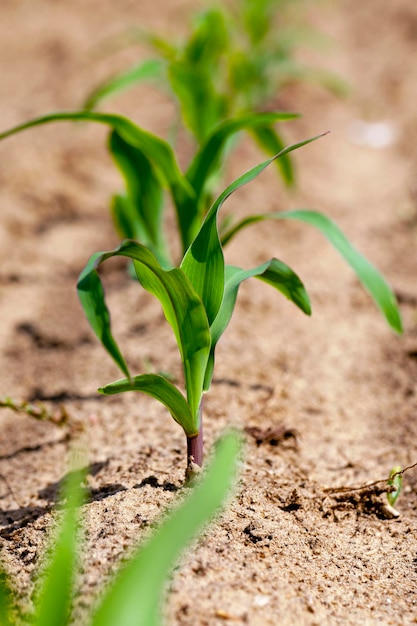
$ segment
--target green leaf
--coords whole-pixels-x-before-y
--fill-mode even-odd
[[[140,242],[149,247],[163,265],[168,265],[166,248],[163,236],[162,211],[163,207],[163,189],[159,178],[151,161],[143,151],[127,142],[116,131],[112,131],[109,140],[109,149],[125,180],[128,197],[131,205],[130,216],[131,226],[130,230],[134,230],[137,234],[142,233]]]
[[[91,256],[88,263],[80,275],[77,284],[78,297],[88,321],[94,332],[117,365],[126,376],[129,377],[129,371],[126,363],[111,332],[111,322],[110,313],[105,302],[104,290],[96,268],[108,256],[104,253],[99,252]]]
[[[254,126],[251,130],[252,135],[254,136],[259,146],[266,152],[272,155],[276,154],[283,150],[286,147],[281,138],[274,128],[267,126]],[[291,187],[294,183],[294,171],[291,159],[286,153],[279,159],[277,159],[276,163],[286,184]]]
[[[210,329],[211,337],[211,346],[210,357],[205,379],[205,391],[210,387],[214,364],[215,349],[218,341],[228,326],[234,310],[239,288],[243,281],[255,277],[272,286],[279,291],[306,314],[311,315],[311,307],[309,297],[300,279],[290,267],[277,259],[271,259],[265,263],[252,269],[246,270],[228,265],[226,267],[226,279],[223,300],[219,311]]]
[[[8,576],[2,566],[0,564],[0,622],[1,626],[15,626],[16,622],[13,617],[13,610],[16,606],[15,595],[10,585]]]
[[[95,89],[88,97],[83,108],[88,111],[90,111],[95,108],[105,100],[118,94],[143,81],[157,79],[161,79],[162,70],[164,65],[162,61],[154,59],[150,59],[136,65],[124,72],[104,82]]]
[[[333,221],[319,212],[300,210],[283,213],[281,217],[307,223],[315,227],[325,236],[352,268],[365,288],[369,293],[391,327],[398,333],[402,333],[402,322],[395,295],[392,290],[376,267],[372,264],[357,250],[352,245]]]
[[[151,396],[166,406],[175,421],[182,426],[187,436],[191,437],[198,434],[198,427],[187,403],[184,397],[176,387],[161,375],[151,374],[143,374],[145,375],[136,376],[131,379],[124,379],[113,382],[98,390],[105,395],[111,395],[123,392],[132,391],[137,391],[142,392]]]
[[[142,241],[147,237],[141,224],[137,219],[136,211],[129,198],[124,195],[118,194],[113,196],[111,203],[111,214],[115,228],[121,240],[126,239],[132,239]]]
[[[294,119],[300,116],[296,114],[290,113],[274,112],[276,113],[253,113],[233,118],[222,123],[213,131],[192,161],[186,173],[186,176],[196,193],[197,197],[201,196],[204,190],[206,182],[209,178],[211,173],[215,172],[218,168],[221,160],[223,150],[228,139],[236,133],[242,130],[250,130],[252,131],[258,127],[263,127],[279,121],[285,121]],[[280,156],[283,157],[291,150],[281,150]]]
[[[133,259],[138,280],[144,288],[158,298],[163,308],[165,316],[174,331],[182,360],[188,401],[194,418],[197,419],[203,385],[204,375],[210,347],[210,338],[207,318],[202,302],[192,287],[187,277],[181,269],[175,268],[168,271],[164,270],[151,252],[138,242],[126,241],[113,251],[98,253],[92,256],[80,276],[78,287],[79,296],[86,315],[94,331],[127,378],[130,377],[126,364],[111,334],[109,313],[104,298],[104,292],[97,271],[98,265],[110,258],[117,256]]]
[[[364,287],[369,293],[391,327],[398,333],[402,333],[402,321],[395,295],[392,290],[376,267],[372,264],[352,245],[334,222],[329,218],[319,212],[308,210],[296,210],[285,212],[276,212],[251,216],[242,220],[228,231],[222,239],[222,245],[224,245],[241,230],[251,224],[261,221],[273,219],[277,220],[290,219],[310,224],[322,233],[341,255],[354,271]]]
[[[34,626],[64,626],[69,622],[73,599],[75,571],[79,546],[79,537],[77,537],[77,530],[79,514],[78,510],[82,502],[82,490],[80,484],[83,479],[83,471],[72,471],[67,476],[63,491],[66,501],[62,520],[57,537],[53,539],[51,555],[48,560],[44,573],[40,577],[41,587],[35,603],[35,613],[33,621]]]
[[[210,209],[195,239],[186,253],[182,262],[181,267],[189,278],[194,288],[201,298],[205,307],[210,326],[212,324],[220,308],[223,297],[224,285],[224,258],[218,232],[217,221],[218,212],[225,201],[231,194],[253,180],[279,157],[311,142],[323,135],[319,135],[289,146],[285,148],[275,156],[256,166],[231,183],[216,200]]]
[[[146,543],[118,573],[113,583],[105,595],[92,618],[91,626],[157,626],[161,624],[160,613],[167,580],[179,556],[190,540],[196,536],[220,508],[229,492],[235,477],[237,462],[240,450],[240,440],[234,435],[229,434],[219,442],[214,460],[203,475],[202,481],[195,486],[191,493],[179,507],[172,511],[159,528]]]

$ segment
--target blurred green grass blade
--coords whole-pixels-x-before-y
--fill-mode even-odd
[[[314,211],[299,210],[280,213],[282,219],[291,219],[307,223],[315,227],[322,233],[341,255],[354,271],[364,287],[369,293],[392,329],[399,333],[403,331],[401,317],[395,296],[392,290],[376,267],[372,264],[352,245],[334,222],[324,215]]]
[[[79,509],[83,501],[81,484],[84,474],[80,471],[72,471],[67,474],[63,490],[63,494],[66,500],[62,520],[60,524],[57,536],[53,538],[51,554],[48,560],[44,571],[40,577],[40,587],[35,604],[35,612],[33,620],[33,626],[64,626],[69,623],[74,589],[75,573],[80,545],[78,533]]]
[[[124,72],[104,82],[91,92],[84,104],[83,108],[90,112],[105,100],[118,94],[130,88],[140,82],[150,80],[161,79],[164,65],[162,61],[155,59],[150,59],[136,65]]]
[[[214,364],[214,356],[217,343],[227,327],[232,317],[240,285],[247,279],[254,277],[270,285],[279,291],[306,314],[311,315],[310,299],[301,280],[289,266],[277,259],[271,259],[264,264],[248,270],[244,270],[238,267],[226,265],[226,279],[222,304],[216,318],[211,326],[210,330],[212,341],[209,363],[207,368],[205,380],[205,391],[210,387]]]
[[[251,133],[255,138],[259,146],[266,152],[272,155],[276,154],[283,150],[286,147],[281,138],[272,126],[255,126],[251,128]],[[294,170],[290,157],[285,153],[281,158],[276,161],[277,166],[280,171],[284,181],[288,186],[292,186],[295,183]]]
[[[145,153],[140,149],[125,141],[116,131],[112,131],[109,138],[109,149],[117,166],[125,179],[127,192],[131,205],[130,217],[133,223],[129,229],[143,234],[139,241],[149,247],[161,262],[168,264],[165,242],[163,238],[162,216],[163,202],[163,188],[152,163]]]
[[[221,161],[222,153],[228,139],[236,133],[242,130],[251,130],[281,121],[291,120],[300,117],[296,114],[290,113],[274,112],[276,113],[253,113],[237,117],[222,123],[213,131],[192,161],[186,173],[186,177],[195,191],[198,198],[203,193],[206,181],[209,180],[211,174],[217,170]],[[284,157],[288,152],[280,151],[282,152],[280,156]]]
[[[105,395],[111,395],[131,391],[138,391],[149,395],[165,405],[171,414],[174,420],[182,426],[187,436],[194,436],[198,434],[198,429],[189,407],[185,399],[179,390],[163,376],[154,374],[145,374],[128,379],[124,379],[113,382],[99,389],[99,392]]]
[[[104,290],[96,268],[101,262],[107,258],[106,253],[97,253],[91,256],[87,264],[80,275],[77,284],[77,289],[79,300],[90,325],[97,337],[123,373],[128,377],[130,376],[128,368],[123,356],[115,340],[111,331],[111,322],[110,313],[106,304]]]
[[[136,212],[129,198],[124,195],[119,194],[112,196],[111,205],[111,213],[114,225],[120,240],[127,239],[132,239],[142,241],[146,238],[146,234],[143,229],[142,225],[136,218]]]
[[[185,274],[179,269],[164,270],[153,254],[145,247],[137,242],[125,241],[113,251],[98,253],[92,256],[80,276],[78,284],[78,292],[83,308],[94,331],[127,378],[130,378],[127,367],[111,334],[110,325],[110,316],[104,298],[104,291],[96,268],[107,259],[117,256],[133,259],[138,279],[144,289],[150,292],[160,301],[166,318],[174,331],[180,352],[184,370],[187,395],[193,417],[197,420],[203,385],[204,375],[210,347],[210,337],[207,317],[202,303]],[[107,344],[102,340],[107,338]]]
[[[206,68],[202,68],[197,65],[193,65],[184,61],[177,61],[169,65],[168,76],[172,90],[176,95],[181,107],[181,116],[185,125],[192,133],[198,144],[202,143],[213,127],[217,125],[224,115],[225,101],[224,97],[216,91],[215,86]]]
[[[10,585],[9,578],[0,562],[0,626],[16,626],[16,621],[13,615],[13,611],[16,606],[15,595]]]
[[[92,618],[91,626],[162,626],[160,613],[168,577],[179,556],[184,550],[188,542],[197,535],[219,509],[226,497],[234,480],[240,449],[240,440],[235,434],[228,434],[218,443],[214,460],[204,473],[201,481],[192,490],[190,494],[180,506],[170,513],[163,523],[145,544],[119,572]]]

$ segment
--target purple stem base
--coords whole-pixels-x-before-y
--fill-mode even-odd
[[[202,421],[201,421],[198,435],[191,437],[187,437],[187,465],[189,469],[195,464],[202,467],[203,463],[203,432]]]

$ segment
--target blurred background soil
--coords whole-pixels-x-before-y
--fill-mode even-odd
[[[242,286],[235,316],[218,349],[216,376],[205,402],[205,429],[207,450],[227,425],[273,431],[249,435],[237,494],[222,517],[210,527],[173,575],[166,612],[168,625],[211,626],[226,623],[255,625],[410,624],[417,620],[416,594],[417,469],[405,473],[403,493],[398,502],[399,518],[387,519],[382,497],[355,491],[337,499],[327,488],[362,485],[386,478],[393,465],[409,466],[417,462],[416,387],[417,361],[417,153],[416,82],[417,8],[415,1],[340,0],[306,4],[310,25],[325,37],[321,51],[300,47],[301,59],[336,72],[351,86],[349,95],[341,99],[315,84],[289,86],[272,106],[304,114],[281,129],[288,143],[331,129],[331,135],[293,154],[299,180],[295,191],[286,191],[272,169],[230,199],[224,210],[239,214],[301,207],[319,209],[337,221],[351,241],[380,268],[398,295],[406,331],[400,338],[391,332],[346,265],[315,231],[294,223],[260,225],[241,234],[227,251],[227,261],[250,267],[275,255],[297,270],[312,297],[313,317],[307,318],[277,294],[255,281]],[[118,243],[109,217],[108,199],[122,184],[105,149],[106,129],[88,125],[59,124],[29,131],[0,143],[0,395],[23,401],[41,401],[52,414],[68,414],[69,425],[60,428],[4,409],[0,414],[0,531],[4,561],[25,604],[31,592],[33,575],[41,563],[60,480],[65,475],[70,442],[80,431],[89,451],[91,499],[85,507],[87,537],[76,623],[82,624],[85,611],[129,547],[137,542],[172,501],[183,481],[185,452],[182,432],[157,403],[134,393],[101,399],[95,389],[120,376],[88,327],[75,295],[76,278],[92,252],[111,249]],[[0,130],[52,110],[77,108],[96,83],[137,61],[142,49],[113,46],[120,36],[135,24],[169,35],[184,33],[195,3],[182,1],[89,0],[2,0],[0,10]],[[104,274],[116,334],[134,373],[163,370],[181,378],[178,354],[158,304],[129,279],[122,263],[113,263]],[[166,136],[174,113],[171,102],[158,90],[142,85],[108,102],[105,108],[127,114],[143,127]],[[225,183],[264,158],[250,142],[243,141],[228,163]],[[376,122],[385,134],[374,136]]]

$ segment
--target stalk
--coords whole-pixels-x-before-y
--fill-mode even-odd
[[[199,409],[199,431],[197,435],[191,437],[187,436],[187,473],[193,471],[193,465],[197,465],[202,468],[203,462],[203,433],[202,410],[202,402]]]

